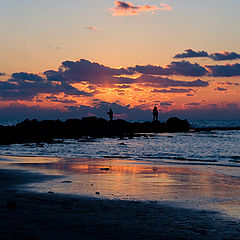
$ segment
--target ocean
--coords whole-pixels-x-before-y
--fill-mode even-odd
[[[56,157],[102,159],[106,158],[124,159],[128,159],[136,161],[142,161],[157,164],[176,164],[215,165],[225,166],[227,167],[231,166],[240,167],[240,131],[236,130],[228,130],[224,131],[216,130],[218,131],[204,132],[175,133],[145,134],[141,136],[132,138],[103,138],[95,139],[91,138],[73,139],[62,140],[60,143],[50,144],[45,143],[41,144],[22,144],[4,145],[0,146],[0,155],[21,156],[33,156]],[[240,127],[240,120],[200,120],[190,122],[193,127]]]
[[[126,200],[155,201],[180,207],[215,210],[240,219],[240,146],[240,130],[218,130],[212,131],[177,133],[142,134],[132,138],[96,138],[65,139],[53,144],[42,143],[38,144],[34,143],[5,145],[0,145],[0,164],[1,168],[24,170],[50,175],[55,175],[56,179],[44,182],[22,185],[22,189],[52,194],[56,193],[71,194],[91,197]],[[215,121],[209,120],[191,121],[191,125],[196,128],[213,127],[240,127],[240,121],[236,120],[232,121],[221,120]]]

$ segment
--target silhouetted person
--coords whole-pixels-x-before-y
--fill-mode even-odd
[[[106,113],[109,115],[109,118],[111,122],[113,119],[113,113],[112,109],[109,109],[109,112]]]
[[[158,111],[156,105],[153,110],[153,121],[157,120],[156,121],[159,119],[158,118]]]

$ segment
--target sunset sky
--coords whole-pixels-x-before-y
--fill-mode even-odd
[[[127,1],[97,0],[0,0],[0,28],[1,32],[0,47],[0,119],[45,118],[64,118],[90,116],[106,117],[106,110],[111,107],[117,117],[132,120],[150,120],[153,106],[157,106],[163,119],[170,116],[193,119],[240,119],[240,47],[239,16],[240,0],[168,0],[164,1],[154,0],[131,0]]]

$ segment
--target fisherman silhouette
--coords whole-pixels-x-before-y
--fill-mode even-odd
[[[109,109],[109,112],[106,113],[109,115],[109,118],[111,122],[113,119],[113,113],[112,109]]]
[[[158,111],[156,105],[153,110],[153,121],[157,121],[158,119]]]

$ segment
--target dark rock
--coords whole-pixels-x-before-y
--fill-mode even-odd
[[[189,131],[190,127],[190,126],[189,122],[185,119],[186,120],[181,120],[175,117],[171,118],[169,118],[166,123],[166,128],[167,132],[185,132]]]
[[[119,120],[108,121],[102,118],[90,117],[79,119],[69,119],[65,121],[55,120],[49,120],[39,121],[35,119],[31,120],[27,119],[22,122],[17,124],[14,126],[0,126],[0,145],[6,145],[18,143],[37,143],[37,146],[42,147],[44,143],[63,143],[65,140],[60,140],[54,141],[54,139],[79,139],[78,142],[85,141],[93,141],[97,138],[104,137],[118,137],[121,139],[128,138],[130,139],[136,136],[137,133],[150,133],[173,132],[188,132],[190,129],[190,125],[187,120],[181,120],[177,118],[170,118],[166,123],[158,121],[139,123],[137,122],[133,123],[118,119]],[[123,141],[120,145],[124,145]]]

